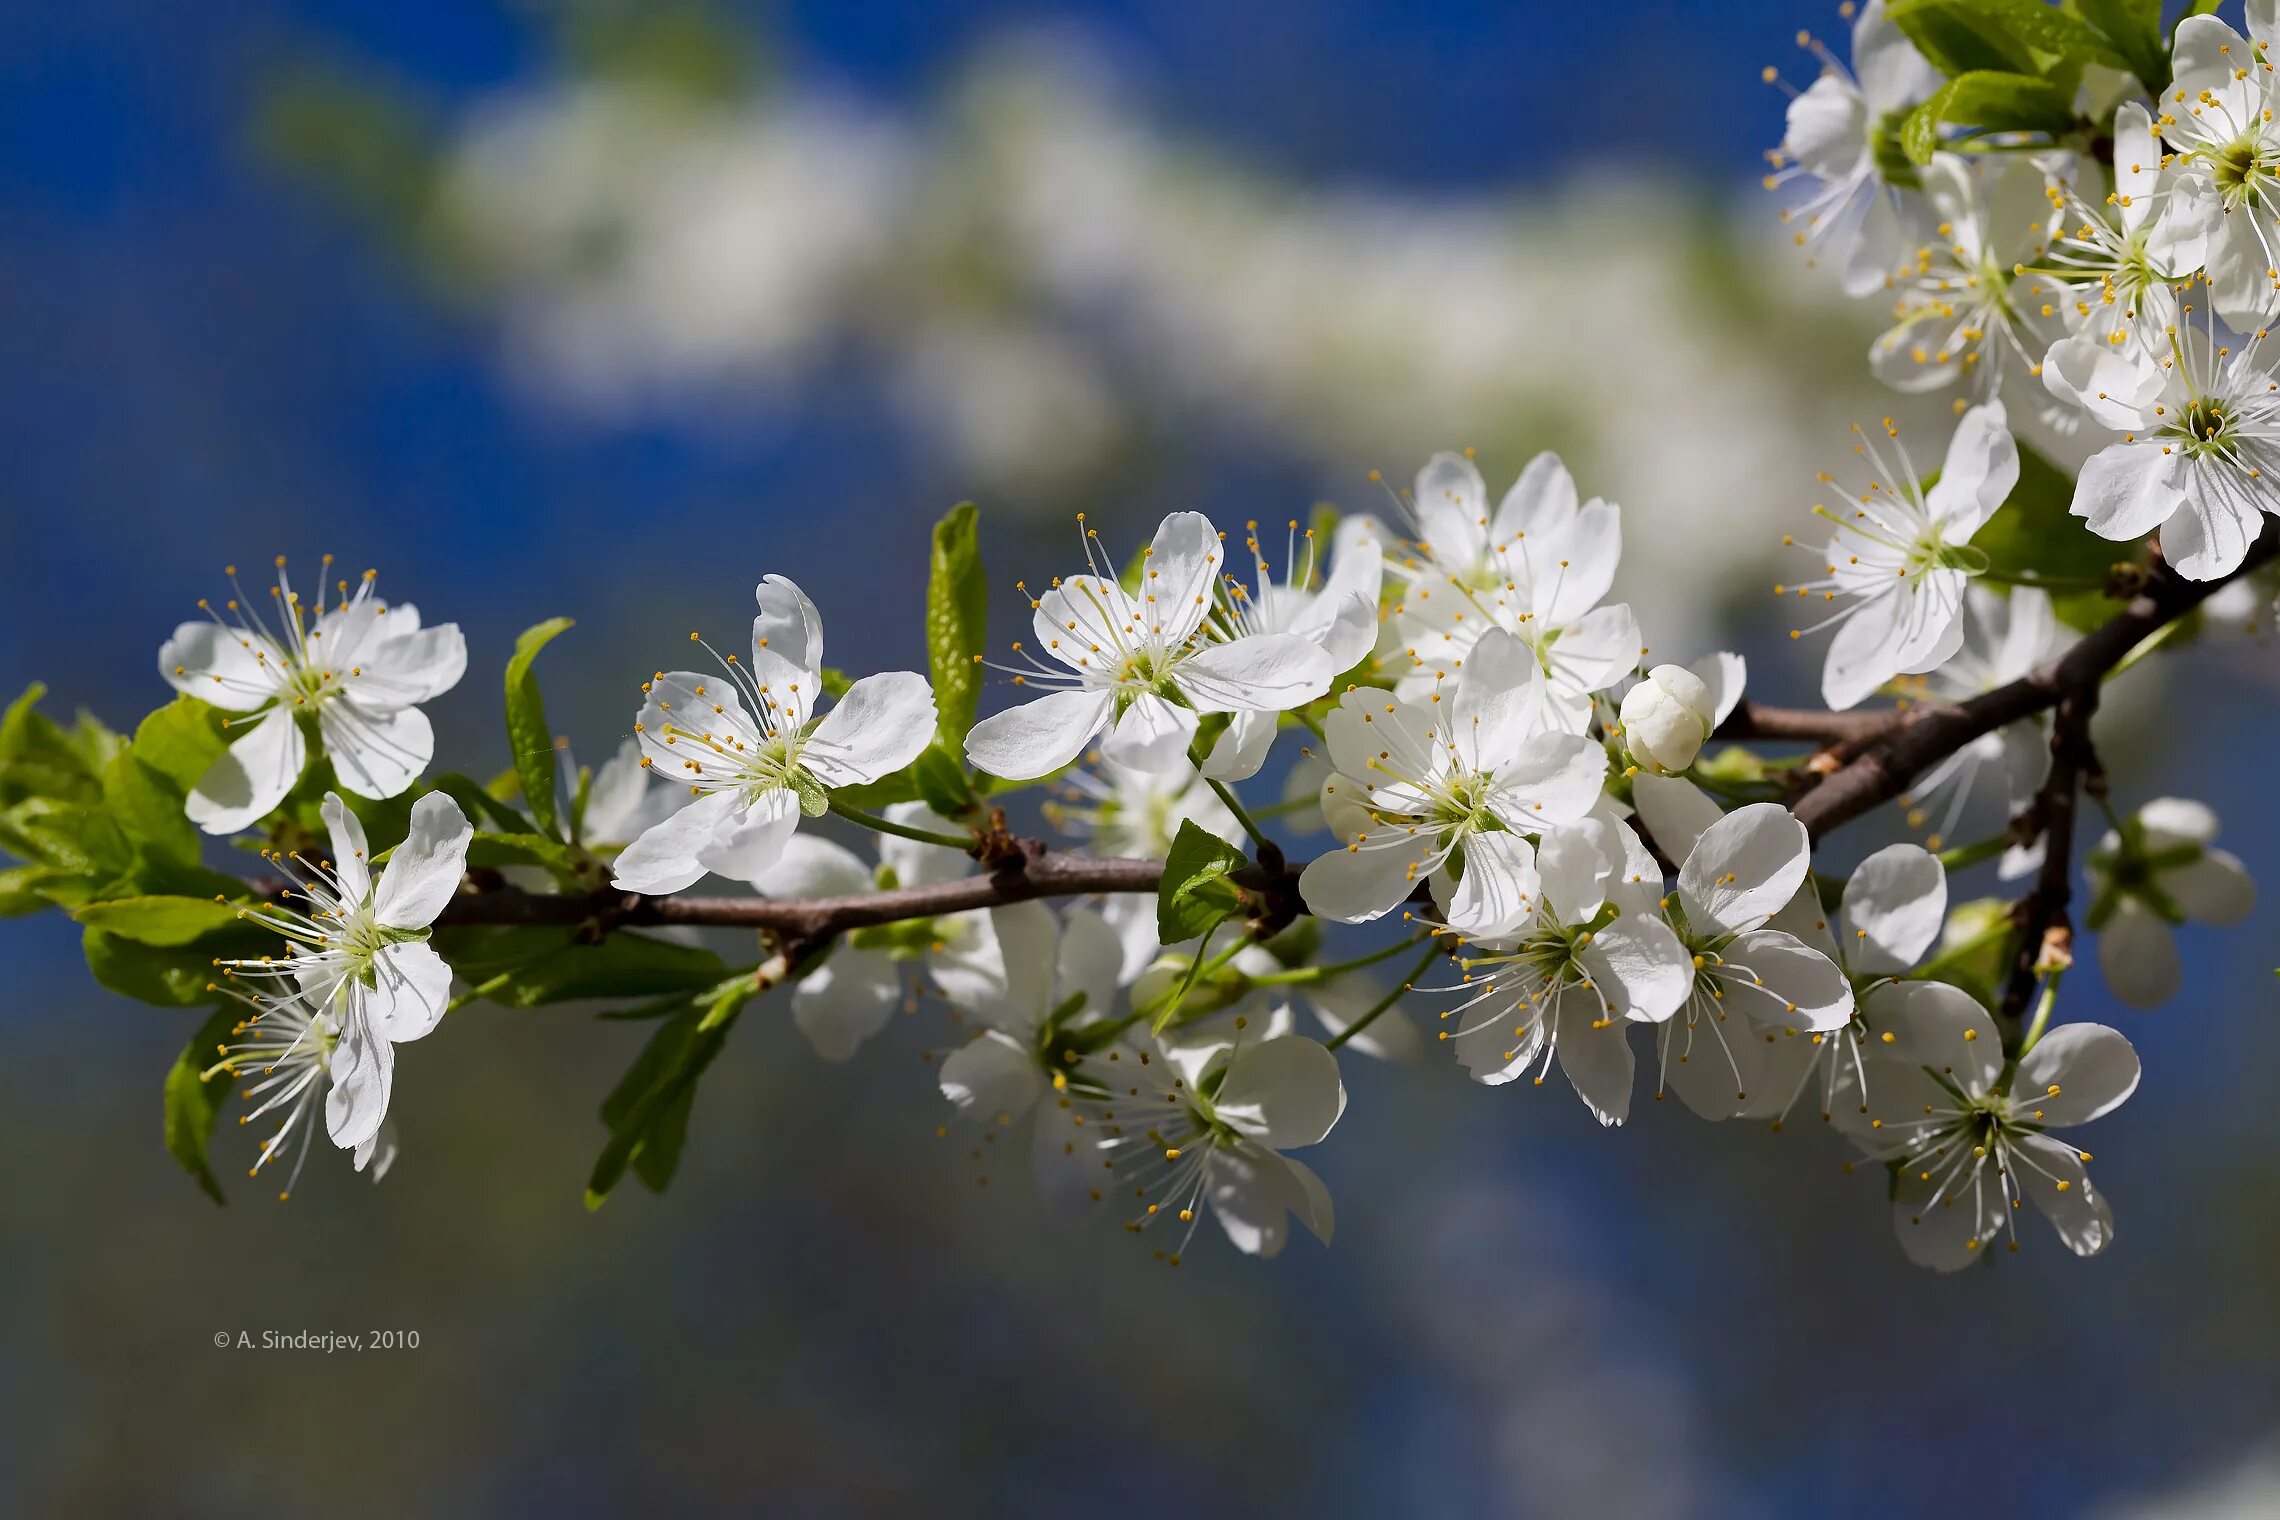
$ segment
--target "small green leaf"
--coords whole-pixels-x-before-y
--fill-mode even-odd
[[[1940,145],[1939,127],[1947,98],[1947,88],[1943,87],[1907,114],[1898,133],[1898,142],[1908,161],[1918,166],[1929,165]]]
[[[1248,863],[1242,852],[1188,820],[1183,820],[1167,856],[1158,894],[1159,937],[1166,946],[1202,936],[1242,908],[1241,890],[1225,878]]]
[[[921,754],[913,769],[914,780],[920,797],[941,818],[951,821],[963,820],[979,809],[979,802],[960,761],[939,741]]]
[[[197,867],[202,853],[199,834],[186,815],[184,792],[172,779],[149,765],[131,748],[118,754],[105,766],[102,778],[104,801],[113,821],[121,828],[133,846],[158,861],[181,867]]]
[[[209,934],[234,927],[241,922],[239,905],[200,898],[150,895],[112,899],[86,904],[72,914],[80,924],[145,946],[183,947]]]
[[[207,1081],[204,1075],[220,1056],[220,1048],[240,1020],[237,1008],[219,1008],[202,1023],[167,1073],[164,1085],[164,1133],[166,1148],[218,1206],[227,1202],[207,1160],[210,1140],[223,1105],[231,1090],[230,1081]]]
[[[1953,78],[1940,92],[1942,119],[1952,124],[2005,131],[2038,131],[2055,135],[2069,131],[2075,120],[2071,93],[2048,80],[2031,75],[1974,70]]]
[[[511,750],[526,806],[545,832],[561,838],[556,796],[557,758],[552,735],[547,723],[540,691],[532,666],[539,651],[574,624],[572,619],[557,617],[530,627],[519,637],[505,673],[506,719]]]
[[[974,721],[980,690],[980,658],[986,645],[987,579],[978,550],[978,508],[971,502],[955,506],[934,528],[926,606],[928,653],[941,742],[954,753],[962,753],[964,738]]]
[[[240,933],[242,925],[228,934],[212,937],[179,947],[148,945],[89,926],[81,939],[90,971],[99,985],[130,998],[157,1006],[186,1007],[220,1001],[225,995],[216,984],[222,979],[212,963],[216,957],[251,958],[276,948],[276,938],[252,932]]]
[[[522,832],[484,832],[476,832],[470,842],[466,864],[471,868],[496,868],[510,866],[534,866],[565,876],[576,876],[589,871],[592,857],[577,847],[559,842],[546,836]]]
[[[2168,84],[2170,76],[2169,49],[2162,30],[2162,0],[2071,0],[2073,9],[2109,43],[2151,95],[2158,97]]]
[[[94,801],[100,794],[99,761],[91,762],[90,749],[98,747],[76,737],[36,709],[47,688],[35,682],[0,715],[0,806],[35,797],[74,801]]]
[[[678,1166],[697,1082],[722,1049],[731,1029],[754,990],[749,980],[740,979],[704,1011],[680,1014],[659,1027],[629,1070],[601,1105],[601,1117],[612,1134],[592,1169],[584,1196],[588,1209],[599,1209],[630,1166],[651,1191],[663,1192]]]
[[[2075,482],[2033,450],[2021,444],[2019,480],[2005,503],[1973,537],[1972,546],[1985,554],[1989,571],[2001,581],[2044,585],[2051,591],[2056,612],[2071,626],[2087,628],[2102,622],[2112,609],[2100,590],[2115,564],[2141,558],[2142,548],[2097,537],[2071,513]]]
[[[594,944],[578,943],[569,926],[518,926],[504,929],[446,929],[438,932],[434,945],[464,982],[481,986],[505,974],[506,984],[485,995],[499,1006],[523,1008],[574,1000],[657,996],[719,986],[731,970],[714,952],[619,929]]]
[[[130,750],[139,761],[169,779],[186,796],[227,747],[227,735],[221,726],[223,714],[207,704],[187,696],[178,696],[174,701],[151,712],[136,729]]]

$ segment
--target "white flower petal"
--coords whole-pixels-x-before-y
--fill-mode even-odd
[[[1685,862],[1694,853],[1703,834],[1725,816],[1718,804],[1693,783],[1682,778],[1657,776],[1643,771],[1632,778],[1634,804],[1651,837],[1670,861]]]
[[[1926,506],[1948,544],[1963,544],[2005,503],[2017,481],[2021,464],[2002,404],[1991,402],[1965,411],[1950,442],[1940,478],[1926,493]]]
[[[1882,988],[1862,1007],[1873,1037],[1868,1049],[1882,1059],[1910,1067],[1921,1067],[1972,1094],[1984,1093],[1996,1080],[2005,1062],[2001,1042],[1989,1013],[1970,994],[1945,982],[1901,982]],[[1889,1083],[1872,1083],[1871,1103],[1885,1105]],[[1904,1113],[1887,1113],[1887,1117],[1909,1117]]]
[[[2193,920],[2223,926],[2235,925],[2245,920],[2253,910],[2256,900],[2255,886],[2242,861],[2224,850],[2205,849],[2199,858],[2183,866],[2161,871],[2157,877],[2158,888]]]
[[[1948,894],[1944,868],[1936,856],[1916,845],[1895,844],[1878,851],[1862,862],[1848,879],[1842,907],[1846,930],[1842,958],[1854,974],[1896,974],[1915,966],[1937,939],[1945,920]]]
[[[1466,841],[1463,877],[1448,902],[1448,925],[1473,938],[1498,938],[1514,933],[1535,918],[1540,889],[1534,862],[1534,849],[1526,838],[1509,831],[1471,835]]]
[[[1462,455],[1445,451],[1434,454],[1415,479],[1413,505],[1423,537],[1420,547],[1435,564],[1452,569],[1469,569],[1481,558],[1487,539],[1486,486],[1476,466]]]
[[[1732,998],[1748,1014],[1771,1027],[1823,1034],[1845,1028],[1852,1016],[1855,1004],[1849,980],[1829,958],[1793,935],[1775,929],[1758,929],[1739,935],[1723,954],[1726,962],[1754,974],[1754,987],[1770,997]]]
[[[1245,780],[1257,774],[1270,751],[1278,726],[1277,714],[1253,710],[1233,713],[1228,725],[1214,742],[1213,748],[1200,769],[1207,778],[1226,782]]]
[[[159,672],[173,688],[228,712],[246,712],[261,706],[278,692],[278,673],[284,663],[282,654],[266,639],[209,621],[183,622],[158,651]]]
[[[2013,1137],[2020,1152],[2015,1168],[2017,1186],[2041,1211],[2057,1231],[2062,1242],[2078,1256],[2096,1255],[2112,1242],[2114,1231],[2113,1217],[2102,1193],[2094,1187],[2087,1175],[2079,1151],[2047,1135],[2027,1134]]]
[[[2110,540],[2122,541],[2141,538],[2163,525],[2184,504],[2183,457],[2152,440],[2110,445],[2086,462],[2078,479],[2070,513],[2085,520],[2092,531]]]
[[[392,1090],[393,1044],[359,1018],[351,1017],[345,1023],[331,1060],[332,1085],[325,1098],[328,1133],[337,1146],[354,1150],[374,1138],[385,1120]]]
[[[474,829],[457,803],[440,792],[424,795],[413,805],[407,838],[395,848],[379,881],[373,908],[374,919],[383,926],[401,929],[420,928],[432,923],[457,891],[465,869],[465,858]]]
[[[1277,1150],[1315,1144],[1327,1135],[1345,1109],[1346,1097],[1335,1056],[1321,1044],[1305,1036],[1287,1035],[1236,1049],[1212,1103],[1218,1118],[1252,1139]]]
[[[863,1042],[885,1026],[902,1000],[901,977],[894,961],[883,952],[841,947],[821,966],[796,983],[791,998],[793,1020],[821,1059],[837,1062],[851,1058]],[[944,1092],[949,1093],[947,1061],[944,1070]]]
[[[1325,694],[1338,669],[1321,645],[1295,634],[1259,634],[1205,647],[1175,665],[1172,679],[1199,711],[1285,710],[1300,706]]]
[[[622,890],[659,895],[680,891],[697,881],[708,870],[698,856],[708,842],[729,825],[730,818],[741,811],[741,801],[733,790],[703,796],[648,829],[620,853],[613,865],[613,885]]]
[[[187,798],[186,815],[206,833],[219,835],[239,832],[273,811],[296,785],[306,760],[306,746],[291,709],[279,707],[268,713],[239,735],[199,779]]]
[[[1035,779],[1073,763],[1108,721],[1113,697],[1107,689],[1079,689],[1052,693],[981,720],[969,731],[964,745],[968,761],[985,772],[1009,779]]]
[[[373,880],[368,840],[361,821],[336,792],[327,791],[320,805],[320,816],[326,827],[341,898],[352,907],[362,906],[372,894]]]
[[[2135,1050],[2120,1032],[2099,1024],[2067,1023],[2048,1029],[2020,1061],[2014,1090],[2022,1106],[2031,1103],[2033,1121],[2048,1127],[2067,1127],[2092,1121],[2114,1110],[2135,1091],[2141,1076],[2141,1065]]]
[[[698,845],[697,857],[706,870],[726,878],[758,886],[768,878],[781,859],[784,846],[795,833],[801,814],[797,796],[786,788],[766,790],[725,815],[724,825]]]
[[[434,754],[434,734],[428,718],[419,708],[366,709],[354,697],[339,697],[321,704],[318,724],[338,782],[344,790],[369,798],[382,799],[399,795],[417,779]]]
[[[1055,1007],[1078,993],[1084,994],[1080,1013],[1105,1016],[1112,1008],[1123,970],[1124,944],[1118,932],[1099,912],[1080,906],[1066,910],[1053,962]]]
[[[2109,989],[2120,1002],[2138,1008],[2157,1007],[2175,995],[2182,983],[2182,963],[2170,925],[2135,898],[2124,898],[2099,935],[2099,963]]]
[[[1033,1055],[1018,1042],[992,1029],[944,1059],[939,1074],[940,1089],[964,1116],[992,1124],[1002,1115],[1017,1117],[1030,1110],[1044,1089],[1044,1079]]]
[[[1679,873],[1678,886],[1691,924],[1734,932],[1760,925],[1790,901],[1810,866],[1810,844],[1803,823],[1778,803],[1754,803],[1732,811],[1706,829]]]
[[[859,894],[874,890],[874,872],[858,855],[840,843],[813,834],[798,833],[785,842],[781,854],[763,881],[753,883],[767,896],[792,900],[805,900]]]
[[[1114,762],[1143,772],[1162,773],[1184,768],[1188,762],[1188,751],[1197,729],[1197,715],[1192,709],[1176,706],[1152,693],[1143,693],[1133,699],[1116,721],[1102,748],[1105,755]]]
[[[1659,1022],[1672,1016],[1685,1001],[1693,986],[1692,960],[1670,926],[1659,919],[1625,913],[1594,933],[1578,957],[1591,972],[1594,988],[1614,1005],[1614,1012],[1631,1021]]]
[[[893,672],[866,676],[853,684],[815,730],[801,751],[801,763],[828,789],[877,780],[912,763],[934,739],[937,706],[926,678],[913,672]]]
[[[1562,1071],[1602,1126],[1618,1126],[1626,1120],[1635,1079],[1635,1059],[1628,1042],[1628,1022],[1603,1015],[1596,998],[1571,993],[1561,998],[1557,1014],[1557,1055]]]
[[[757,610],[752,629],[755,658],[763,650],[805,672],[820,672],[824,664],[823,630],[819,611],[797,584],[785,577],[771,574],[763,577],[754,590]]]
[[[439,954],[425,942],[406,942],[384,946],[374,958],[375,983],[361,993],[364,1020],[378,1036],[396,1044],[420,1039],[434,1028],[448,1008],[452,973]]]

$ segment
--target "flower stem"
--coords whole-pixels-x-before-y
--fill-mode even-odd
[[[1260,827],[1243,807],[1230,788],[1218,780],[1206,777],[1207,784],[1238,821],[1251,840],[1255,849],[1262,849],[1268,846],[1268,840]]]
[[[1325,1043],[1326,1048],[1335,1050],[1359,1034],[1384,1013],[1406,992],[1412,988],[1416,977],[1422,975],[1439,952],[1439,946],[1429,938],[1424,953],[1404,977],[1401,983],[1344,1030],[1330,1037]]]
[[[1952,871],[1964,869],[2000,855],[2007,846],[2007,839],[2001,834],[1982,840],[1938,852],[1937,857],[1945,870]]]
[[[1414,939],[1401,939],[1359,958],[1340,963],[1318,966],[1303,966],[1279,972],[1250,977],[1249,981],[1254,985],[1261,986],[1314,984],[1385,960],[1420,942]]]
[[[844,804],[834,797],[830,801],[830,811],[835,815],[872,831],[964,852],[970,851],[974,842],[971,836],[950,835],[898,823]]]
[[[2022,1039],[2018,1053],[2022,1057],[2032,1049],[2042,1035],[2054,1011],[2057,993],[2063,971],[2052,971],[2046,979],[2031,1021]]]

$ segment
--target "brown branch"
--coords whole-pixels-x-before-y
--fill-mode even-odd
[[[2094,692],[2103,679],[2148,637],[2191,612],[2223,586],[2280,556],[2280,522],[2269,522],[2235,575],[2205,582],[2185,580],[2157,557],[2124,610],[2080,639],[2062,655],[2020,679],[1959,704],[1931,704],[1894,714],[1891,730],[1872,740],[1791,804],[1814,839],[1903,793],[1922,772],[1986,733],[2057,706],[2068,694]]]
[[[2044,974],[2068,968],[2073,963],[2072,926],[2069,911],[2072,893],[2072,852],[2082,791],[2103,795],[2105,777],[2092,740],[2091,723],[2101,695],[2096,681],[2062,696],[2056,707],[2050,742],[2051,768],[2018,833],[2030,841],[2039,832],[2046,846],[2036,885],[2012,910],[2018,931],[2010,974],[1995,1016],[2006,1050],[2016,1054],[2036,985]]]
[[[1906,709],[1884,709],[1844,712],[1776,707],[1744,699],[1718,726],[1712,738],[1723,740],[1781,740],[1808,741],[1826,745],[1859,744],[1884,736],[1905,719]]]

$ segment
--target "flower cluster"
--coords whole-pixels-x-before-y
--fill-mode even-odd
[[[2136,1090],[2138,1058],[2115,1029],[2057,1017],[2072,955],[2077,809],[2105,810],[2080,913],[2113,996],[2145,1007],[2181,988],[2179,934],[2247,917],[2255,890],[2205,805],[2172,797],[2121,810],[2090,731],[2105,678],[2193,629],[2203,600],[2277,559],[2280,389],[2260,350],[2280,293],[2280,138],[2273,131],[2272,7],[2252,6],[2248,39],[2209,15],[2187,18],[2149,89],[1952,67],[1917,18],[1862,9],[1852,54],[1794,97],[1772,184],[1802,187],[1796,238],[1895,307],[1867,362],[1900,391],[1953,393],[1953,429],[1929,472],[1890,419],[1857,432],[1855,470],[1821,477],[1822,572],[1776,590],[1818,607],[1825,712],[1761,708],[1736,653],[1652,664],[1622,573],[1623,514],[1542,453],[1495,502],[1471,451],[1435,453],[1388,509],[1227,536],[1200,512],[1173,512],[1128,560],[1079,519],[1082,568],[1021,590],[1024,636],[993,664],[975,508],[957,508],[934,530],[925,669],[851,677],[826,662],[822,612],[789,578],[759,579],[750,642],[642,680],[629,735],[598,773],[575,768],[547,731],[532,661],[563,620],[525,633],[505,680],[512,767],[487,782],[438,774],[423,704],[464,673],[462,636],[340,579],[305,606],[279,559],[266,611],[242,590],[164,642],[159,670],[180,695],[128,736],[48,724],[25,699],[0,726],[0,828],[10,896],[74,912],[104,983],[170,1004],[217,1004],[168,1082],[168,1145],[203,1181],[219,1076],[242,1080],[246,1122],[276,1123],[251,1166],[303,1168],[319,1131],[376,1177],[396,1159],[395,1060],[466,1002],[611,1001],[655,1031],[601,1112],[610,1135],[586,1188],[597,1205],[628,1171],[659,1190],[673,1177],[700,1082],[748,1005],[773,997],[822,1060],[849,1061],[906,1014],[947,1013],[950,1033],[927,1052],[945,1120],[987,1183],[994,1158],[1021,1150],[1048,1207],[1110,1212],[1177,1266],[1207,1215],[1238,1251],[1271,1257],[1298,1226],[1331,1239],[1330,1190],[1294,1153],[1327,1140],[1345,1116],[1347,1056],[1401,1061],[1446,1044],[1445,1070],[1495,1088],[1561,1075],[1601,1126],[1627,1122],[1646,1055],[1652,1090],[1708,1121],[1820,1119],[1888,1174],[1900,1243],[1914,1261],[1954,1270],[2014,1233],[2028,1198],[2079,1255],[2109,1243],[2115,1218],[2069,1134]],[[1817,862],[1822,835],[1888,801],[1925,840]],[[247,837],[266,865],[252,880],[207,869],[195,831]],[[1952,881],[1983,864],[2017,896],[1951,902]],[[2003,804],[1984,838],[1955,846],[1989,775]],[[2160,533],[2159,551],[2116,564],[2070,518],[2116,543]],[[1016,833],[1031,811],[1081,849]],[[2044,455],[2078,438],[2078,479]],[[690,896],[710,876],[739,895]]]

